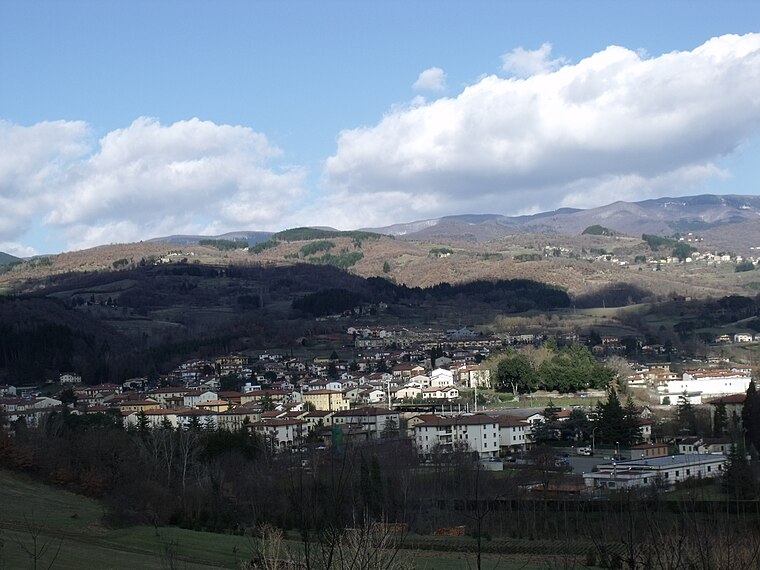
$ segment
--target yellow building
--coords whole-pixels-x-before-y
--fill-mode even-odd
[[[329,411],[336,411],[347,410],[351,407],[348,400],[344,398],[342,392],[330,390],[312,390],[303,393],[303,402],[312,404],[316,410]]]

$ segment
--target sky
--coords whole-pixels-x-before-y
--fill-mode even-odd
[[[517,215],[570,207],[589,208],[617,201],[707,193],[760,195],[760,1],[483,1],[345,0],[148,1],[0,0],[0,250],[23,257],[175,234],[215,235],[234,230],[276,230],[305,225],[355,229],[468,213]]]

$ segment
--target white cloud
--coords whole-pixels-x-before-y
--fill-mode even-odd
[[[518,77],[529,77],[536,74],[545,73],[555,70],[568,62],[565,58],[550,59],[552,48],[551,43],[544,43],[538,50],[529,50],[519,47],[506,54],[502,55],[502,69],[506,72]]]
[[[34,248],[15,242],[0,242],[0,251],[21,258],[37,255],[39,253]]]
[[[636,200],[658,194],[685,194],[701,182],[719,173],[714,161],[734,151],[743,142],[760,133],[760,34],[716,37],[692,51],[674,52],[645,60],[638,52],[613,45],[573,65],[519,79],[488,76],[465,88],[458,96],[391,110],[377,125],[340,132],[337,152],[325,162],[324,183],[332,192],[321,204],[330,217],[347,221],[349,225],[373,225],[454,213],[477,211],[509,214],[541,205],[543,210],[570,204],[598,205],[620,199]],[[545,49],[539,61],[548,62],[549,49]]]
[[[0,239],[9,240],[29,228],[34,219],[43,219],[49,231],[60,231],[70,249],[105,243],[137,240],[166,233],[195,232],[212,225],[222,230],[273,227],[291,204],[303,196],[304,172],[297,170],[275,170],[271,165],[282,153],[261,134],[242,126],[221,125],[196,119],[164,125],[153,119],[139,118],[128,127],[110,132],[96,144],[91,143],[87,126],[80,122],[43,123],[29,127],[0,123],[0,186],[4,189],[0,202]],[[14,160],[13,152],[25,160]]]
[[[413,89],[420,91],[434,91],[438,92],[446,89],[446,74],[440,67],[432,67],[421,72],[417,79],[413,85]]]

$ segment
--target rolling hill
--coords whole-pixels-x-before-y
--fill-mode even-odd
[[[486,241],[509,235],[522,234],[577,235],[590,225],[599,224],[623,234],[638,236],[644,233],[662,235],[693,232],[710,233],[728,238],[727,247],[739,251],[749,237],[760,244],[760,196],[722,195],[701,195],[675,198],[667,197],[636,202],[619,201],[608,205],[590,209],[573,209],[567,208],[532,215],[511,217],[493,214],[481,215],[458,215],[375,228],[367,230],[412,240],[435,240]],[[733,241],[726,228],[741,224],[741,230]]]
[[[22,261],[22,259],[0,251],[0,266]]]

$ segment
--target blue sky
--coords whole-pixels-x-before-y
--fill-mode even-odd
[[[457,213],[525,213],[565,206],[589,207],[614,201],[703,192],[758,194],[760,113],[758,90],[760,2],[460,2],[360,1],[184,2],[2,1],[0,11],[0,250],[18,254],[52,252],[173,233],[268,229],[315,223],[344,228],[374,226]]]

